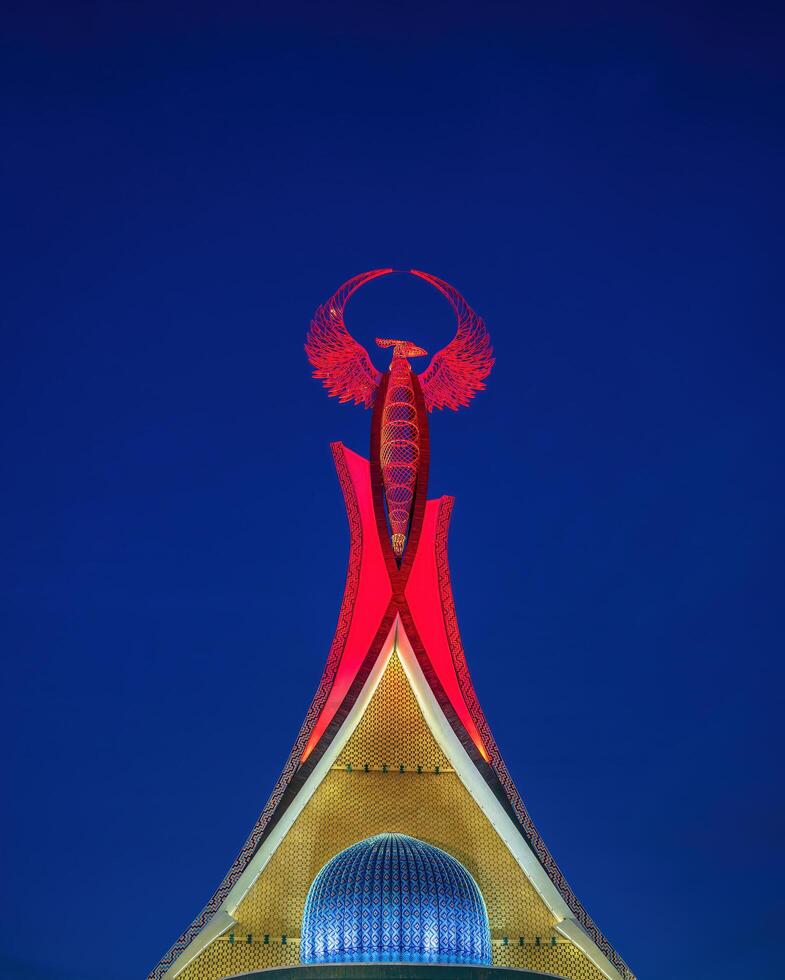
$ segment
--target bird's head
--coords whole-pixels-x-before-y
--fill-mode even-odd
[[[427,351],[406,340],[376,338],[376,344],[381,348],[393,347],[393,358],[400,357],[407,358],[425,356]]]

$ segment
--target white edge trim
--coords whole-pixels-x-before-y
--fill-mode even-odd
[[[623,980],[619,972],[574,917],[567,917],[555,926],[556,930],[568,939],[584,953],[587,957],[604,975],[612,980]]]
[[[427,724],[459,778],[491,824],[548,908],[556,919],[556,929],[577,946],[609,980],[623,980],[622,976],[578,923],[569,907],[512,820],[477,769],[443,712],[422,671],[406,635],[403,625],[400,621],[395,645],[408,679]]]
[[[234,924],[236,920],[229,913],[219,909],[188,947],[180,955],[169,968],[164,975],[164,980],[169,980],[182,970],[200,951]],[[199,948],[192,953],[192,947],[198,944]]]
[[[317,788],[330,770],[365,712],[396,646],[396,620],[392,626],[374,666],[359,695],[341,727],[296,796],[238,879],[210,921],[175,960],[163,976],[163,980],[172,980],[201,952],[216,938],[237,921],[233,914],[262,871]]]

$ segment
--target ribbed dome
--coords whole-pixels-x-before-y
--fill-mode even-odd
[[[491,961],[490,933],[484,902],[474,879],[460,863],[444,851],[403,834],[382,834],[357,843],[335,856],[321,869],[311,886],[305,904],[300,947],[301,963],[372,962],[424,962],[490,965]]]

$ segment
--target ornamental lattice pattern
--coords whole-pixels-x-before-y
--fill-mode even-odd
[[[393,550],[398,560],[402,556],[408,530],[420,456],[419,432],[414,391],[409,363],[404,356],[398,354],[398,342],[390,341],[396,345],[396,352],[391,365],[389,381],[385,391],[382,415],[380,458]]]
[[[300,935],[301,963],[416,962],[491,965],[491,948],[487,917],[478,887],[465,868],[449,854],[422,841],[403,834],[386,833],[367,838],[341,851],[320,870],[308,892]]]

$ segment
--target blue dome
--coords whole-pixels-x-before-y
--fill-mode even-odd
[[[490,965],[491,961],[490,931],[485,906],[476,882],[462,864],[442,850],[403,834],[382,834],[353,845],[332,858],[317,875],[306,898],[301,935],[300,956],[303,964],[362,962],[416,962]]]

